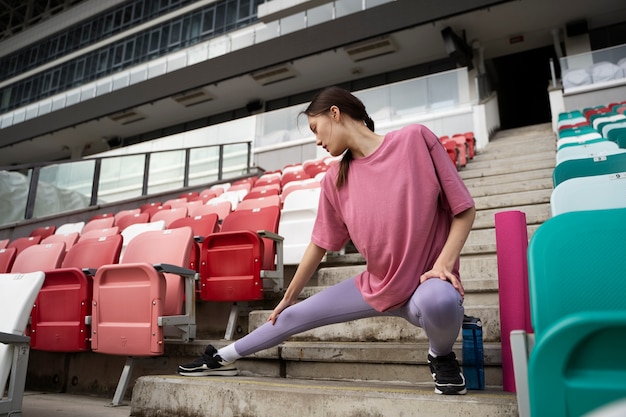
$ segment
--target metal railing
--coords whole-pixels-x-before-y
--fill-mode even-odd
[[[0,225],[62,213],[168,191],[223,181],[251,173],[252,157],[252,142],[246,141],[218,145],[93,158],[65,162],[42,164],[27,164],[9,167],[0,167],[0,198],[4,202],[0,206]]]

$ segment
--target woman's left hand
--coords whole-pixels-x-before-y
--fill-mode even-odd
[[[438,278],[444,281],[449,281],[453,286],[460,294],[463,299],[464,297],[464,289],[462,284],[458,277],[454,275],[451,271],[446,268],[438,267],[436,264],[432,269],[426,272],[420,276],[420,284],[431,278]]]

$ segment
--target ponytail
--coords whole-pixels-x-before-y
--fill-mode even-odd
[[[373,132],[374,130],[374,122],[368,114],[362,101],[346,90],[339,87],[329,87],[324,89],[316,94],[307,108],[302,113],[308,116],[317,116],[329,110],[334,105],[338,107],[342,113],[346,114],[354,120],[362,120],[367,127]],[[347,181],[348,174],[350,163],[354,158],[349,148],[344,154],[341,160],[336,186],[339,190]]]

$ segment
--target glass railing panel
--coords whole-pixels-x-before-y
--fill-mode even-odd
[[[247,174],[249,169],[248,156],[248,143],[242,143],[240,144],[236,144],[224,145],[223,150],[223,178],[226,179]]]
[[[393,115],[401,117],[407,115],[423,113],[428,110],[428,84],[426,79],[422,78],[413,80],[402,82],[389,86],[390,94],[390,107],[392,108]]]
[[[0,171],[0,224],[8,224],[18,222],[24,219],[30,183],[32,175],[32,169],[24,174],[18,172]]]
[[[459,103],[459,92],[458,79],[456,71],[450,71],[436,76],[428,77],[428,99],[431,109],[438,109],[452,107]]]
[[[355,92],[355,94],[366,106],[367,112],[374,121],[381,120],[389,120],[391,114],[389,88],[374,88],[371,89]]]
[[[338,18],[354,13],[361,11],[363,7],[363,3],[362,0],[337,0],[335,2],[336,18]]]
[[[256,145],[258,147],[263,147],[275,145],[308,137],[311,135],[306,116],[300,114],[306,106],[294,106],[269,112],[259,115]]]
[[[618,80],[623,80],[626,76],[626,44],[613,47],[607,48],[580,54],[562,57],[560,61],[562,83],[565,90],[569,88],[585,86]]]
[[[90,203],[95,169],[95,161],[80,161],[46,166],[41,168],[39,175],[33,217],[37,218],[89,207]]]
[[[217,146],[211,147],[195,148],[190,150],[189,166],[189,186],[193,186],[205,184],[216,181],[218,180],[219,166],[219,147]]]
[[[150,154],[150,162],[148,178],[148,194],[163,192],[184,187],[185,150],[177,150],[175,151],[158,152]]]
[[[139,197],[142,195],[145,160],[145,154],[105,158],[102,161],[98,197],[99,202],[104,202],[109,203]]]

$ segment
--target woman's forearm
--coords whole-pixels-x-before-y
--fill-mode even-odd
[[[327,251],[311,242],[308,246],[297,269],[291,282],[285,292],[284,299],[290,301],[295,302],[297,298],[316,270],[326,252]]]
[[[470,232],[474,221],[476,211],[474,206],[453,217],[448,237],[439,257],[440,261],[444,264],[450,266],[454,264],[458,258]]]

